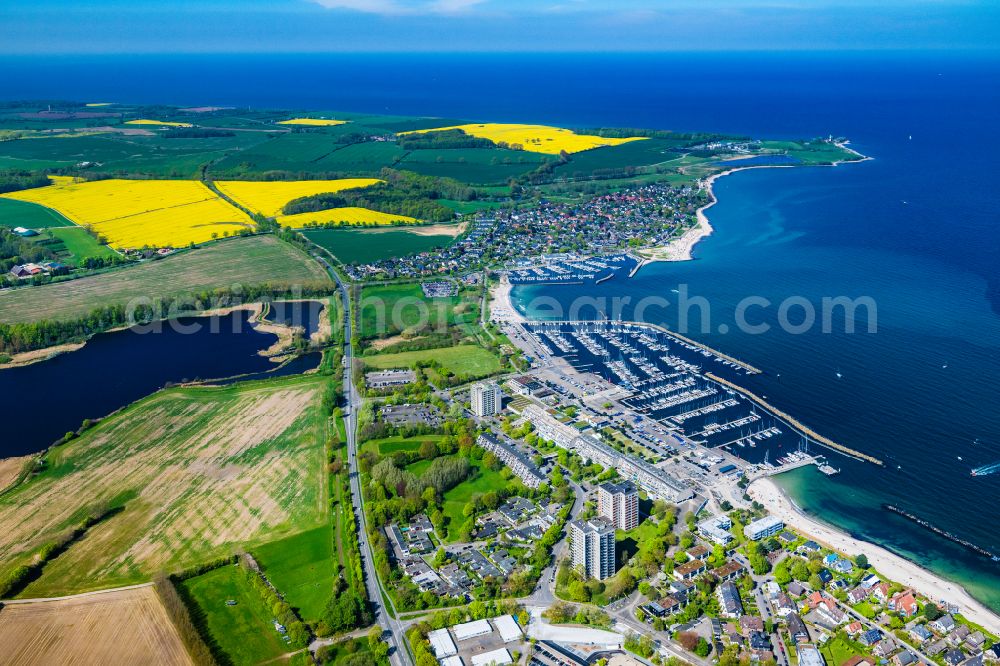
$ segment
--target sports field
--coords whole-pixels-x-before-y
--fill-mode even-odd
[[[138,295],[153,299],[207,289],[232,286],[245,283],[302,284],[330,283],[329,277],[320,265],[294,247],[270,235],[227,240],[158,260],[130,266],[111,272],[59,283],[0,292],[0,322],[8,323],[29,322],[43,319],[66,320],[84,316],[96,308],[127,302]]]
[[[432,235],[417,234],[410,231],[400,230],[371,231],[346,229],[317,229],[303,232],[311,241],[328,250],[343,263],[369,263],[389,258],[416,254],[435,248],[447,246],[455,240],[452,236],[436,234]]]
[[[23,597],[54,596],[142,582],[159,570],[174,571],[230,553],[239,546],[246,549],[329,524],[324,447],[326,423],[320,402],[322,378],[301,376],[221,388],[176,388],[159,392],[100,422],[84,435],[48,453],[46,470],[0,497],[0,577],[17,566],[31,561],[44,545],[78,524],[100,504],[123,509],[89,528],[84,536],[46,564],[40,576],[19,594]]]
[[[109,180],[55,183],[51,186],[19,191],[0,195],[5,198],[38,204],[54,210],[79,225],[91,228],[115,248],[125,248],[183,246],[235,234],[254,227],[253,221],[244,213],[220,198],[201,182],[180,180]]]
[[[269,181],[215,181],[215,186],[224,194],[245,208],[269,217],[275,217],[281,215],[283,207],[292,200],[303,197],[336,192],[342,190],[370,186],[382,181],[367,178],[363,179],[350,178],[333,180]]]
[[[613,146],[632,141],[641,140],[645,137],[613,138],[577,134],[567,129],[542,125],[495,123],[474,123],[405,132],[400,134],[423,133],[446,130],[460,130],[472,136],[488,139],[499,145],[504,144],[513,148],[535,153],[557,154],[561,152],[574,153],[604,146]]]
[[[154,663],[166,666],[189,666],[192,662],[152,586],[51,601],[6,605],[0,613],[0,663],[11,666],[28,666],[38,664],[128,664]]]

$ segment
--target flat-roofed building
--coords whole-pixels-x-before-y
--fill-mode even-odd
[[[464,623],[456,625],[452,628],[456,639],[460,642],[475,637],[490,634],[493,630],[488,621],[484,619]]]
[[[500,666],[513,663],[511,656],[506,648],[502,648],[492,651],[472,656],[471,661],[472,666]]]
[[[522,630],[512,615],[508,614],[494,618],[493,623],[499,633],[504,643],[510,642],[516,640],[520,640],[523,636]]]
[[[574,521],[570,523],[570,531],[572,538],[572,550],[574,566],[580,567],[586,576],[600,580],[614,576],[616,569],[615,540],[615,526],[604,517],[598,517],[585,521]]]
[[[502,405],[502,393],[498,384],[491,381],[489,382],[480,382],[472,386],[470,393],[472,410],[475,415],[481,417],[486,417],[496,415],[501,411]]]
[[[513,442],[506,441],[502,436],[498,436],[491,433],[483,433],[477,439],[477,444],[482,448],[493,453],[529,488],[535,489],[545,481],[538,468],[527,456],[517,449]]]
[[[457,649],[447,629],[438,629],[428,633],[428,639],[435,656],[440,659],[457,654]]]
[[[784,524],[781,519],[772,515],[753,521],[744,527],[744,535],[751,540],[758,540],[779,534],[784,528]]]
[[[638,490],[631,482],[626,481],[618,483],[604,483],[598,489],[598,514],[608,518],[617,529],[630,530],[638,526],[639,521],[638,498]]]

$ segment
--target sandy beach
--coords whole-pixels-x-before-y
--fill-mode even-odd
[[[856,539],[841,531],[804,514],[773,481],[766,477],[752,481],[748,491],[752,498],[765,506],[769,512],[781,518],[786,524],[819,542],[837,551],[852,556],[863,553],[878,572],[892,581],[909,586],[933,600],[946,602],[961,608],[963,616],[994,633],[1000,633],[1000,617],[974,598],[960,585],[946,580],[910,561],[874,544]]]
[[[511,298],[511,294],[513,286],[508,280],[506,275],[503,275],[498,286],[494,287],[491,291],[491,299],[489,303],[490,320],[498,322],[505,322],[522,323],[528,320],[514,307]]]

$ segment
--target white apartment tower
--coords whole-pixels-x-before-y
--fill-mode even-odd
[[[481,382],[472,386],[471,391],[471,406],[473,413],[477,416],[482,417],[493,416],[500,412],[502,407],[502,393],[497,382]]]
[[[608,579],[616,573],[615,535],[615,527],[606,518],[598,517],[587,521],[574,521],[570,523],[572,542],[573,565],[580,568],[586,576],[600,580]]]
[[[625,481],[618,483],[606,483],[601,485],[598,490],[598,511],[599,515],[607,518],[617,529],[630,530],[638,526],[639,522],[638,499],[638,490],[630,481]]]

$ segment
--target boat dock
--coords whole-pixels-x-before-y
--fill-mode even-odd
[[[867,454],[855,450],[831,440],[815,432],[789,415],[774,407],[755,394],[729,381],[715,375],[710,372],[705,372],[705,377],[739,393],[753,401],[796,430],[817,443],[861,461],[869,462],[881,466],[885,466],[883,461]]]

